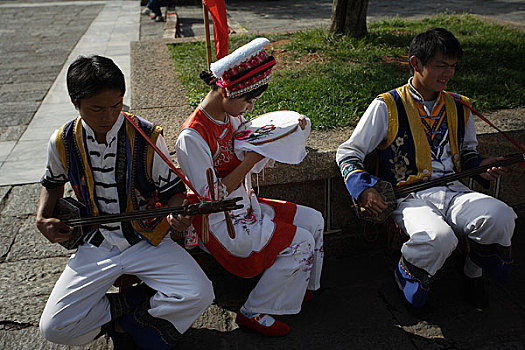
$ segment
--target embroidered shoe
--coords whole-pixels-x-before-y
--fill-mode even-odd
[[[303,303],[305,303],[311,301],[315,296],[314,292],[310,290],[306,290],[305,294],[303,298]]]
[[[395,269],[394,274],[395,281],[403,294],[407,302],[413,306],[418,308],[423,306],[426,303],[428,296],[430,280],[430,276],[428,275],[421,274],[420,278],[417,278],[414,273],[407,268],[408,263],[402,258],[401,258]],[[416,270],[414,266],[411,270]]]
[[[241,310],[238,310],[235,322],[241,327],[248,328],[262,334],[266,336],[273,337],[284,336],[290,332],[289,326],[284,323],[274,319],[270,316],[265,314],[253,314],[253,316],[249,315],[250,317],[246,316]]]

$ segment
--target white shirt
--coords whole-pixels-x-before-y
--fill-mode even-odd
[[[342,161],[349,159],[356,160],[363,162],[366,155],[376,149],[381,142],[387,139],[388,133],[388,112],[386,104],[382,99],[376,98],[369,106],[361,118],[349,139],[339,146],[336,156],[336,161],[340,165]],[[455,172],[449,142],[444,146],[444,151],[439,159],[432,157],[432,179],[442,177],[443,175]],[[462,150],[475,150],[478,144],[472,115],[470,115],[465,128],[465,132]],[[429,116],[430,112],[425,104],[425,110]]]
[[[120,210],[115,173],[118,132],[125,120],[125,116],[121,113],[114,125],[106,135],[106,143],[100,143],[96,142],[95,134],[91,127],[82,120],[82,126],[86,133],[86,144],[95,186],[94,196],[101,214],[118,214]],[[155,153],[152,170],[152,179],[157,187],[161,188],[163,192],[175,186],[181,181],[157,153]],[[55,142],[58,129],[51,136],[48,148],[48,159],[44,178],[51,179],[57,182],[61,179],[67,179],[67,174],[60,159]],[[98,226],[100,231],[107,243],[117,247],[121,252],[130,246],[123,234],[121,224],[117,222]],[[160,134],[155,145],[169,158],[169,152],[165,140]],[[68,180],[62,180],[64,184]]]

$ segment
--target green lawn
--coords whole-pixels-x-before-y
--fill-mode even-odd
[[[330,128],[355,124],[368,105],[376,95],[406,83],[409,77],[407,54],[410,41],[415,35],[432,27],[445,27],[455,34],[463,45],[464,56],[457,66],[456,74],[448,86],[448,90],[458,92],[471,98],[475,107],[482,111],[525,106],[525,32],[483,22],[471,15],[438,15],[419,21],[410,21],[398,18],[391,18],[368,25],[369,36],[360,40],[330,35],[324,27],[290,34],[264,35],[272,42],[265,48],[276,57],[277,63],[268,89],[249,115],[254,116],[270,111],[287,109],[297,111],[310,117],[315,128]],[[187,98],[192,107],[196,106],[209,89],[198,77],[200,71],[206,69],[205,47],[203,42],[170,45],[170,49],[177,74],[187,89]],[[230,52],[256,37],[250,34],[230,37]]]

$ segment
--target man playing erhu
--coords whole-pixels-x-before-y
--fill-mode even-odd
[[[85,345],[106,331],[112,338],[116,349],[169,349],[174,347],[179,337],[211,303],[214,297],[211,283],[191,256],[167,235],[170,228],[181,231],[186,229],[192,218],[170,215],[167,221],[165,217],[150,220],[105,224],[88,233],[70,260],[51,293],[40,320],[40,330],[43,336],[51,342],[70,345]],[[85,205],[89,216],[141,211],[153,207],[158,202],[174,206],[181,205],[185,197],[185,186],[165,162],[153,150],[126,117],[131,118],[168,158],[169,154],[161,128],[144,119],[122,112],[125,84],[123,74],[110,58],[98,56],[78,57],[69,67],[67,74],[67,86],[71,101],[80,113],[79,117],[64,125],[52,135],[49,143],[47,167],[43,178],[36,226],[51,243],[65,241],[71,236],[72,228],[53,216],[53,208],[63,194],[65,182],[70,182],[79,201]],[[121,293],[105,293],[122,274],[136,275],[145,283],[127,289]]]
[[[504,172],[505,168],[489,166],[498,158],[482,158],[476,151],[477,142],[473,118],[469,109],[443,90],[454,74],[456,65],[462,54],[461,45],[451,32],[442,28],[433,28],[415,37],[410,45],[409,62],[412,75],[407,84],[380,95],[369,106],[350,138],[339,146],[336,157],[348,191],[369,214],[378,215],[388,207],[374,187],[380,177],[396,187],[437,178],[477,166],[487,166],[487,171],[480,176],[486,180],[494,180]],[[509,280],[511,267],[511,242],[516,216],[511,208],[499,200],[471,190],[458,181],[411,193],[405,198],[398,199],[392,218],[409,238],[402,246],[402,255],[395,269],[395,279],[406,300],[416,308],[426,304],[432,278],[459,244],[456,234],[468,237],[470,251],[464,261],[463,269],[466,300],[482,309],[488,302],[483,286],[483,276],[485,272],[503,283]],[[375,149],[379,162],[379,178],[365,171],[363,165],[364,157]],[[470,104],[468,97],[456,95],[461,100]]]

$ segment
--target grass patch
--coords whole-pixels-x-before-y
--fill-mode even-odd
[[[446,27],[459,38],[464,50],[464,57],[459,61],[456,73],[446,89],[458,92],[471,98],[475,107],[483,111],[525,106],[525,72],[523,68],[525,53],[525,33],[518,30],[484,22],[470,15],[447,15],[443,14],[419,21],[406,20],[396,17],[369,24],[369,35],[360,41],[349,37],[331,35],[324,27],[287,34],[257,35],[267,37],[272,42],[265,48],[276,57],[277,63],[268,89],[248,117],[276,110],[290,109],[304,114],[311,118],[314,127],[320,129],[354,125],[376,95],[406,83],[410,75],[407,60],[408,47],[414,36],[432,27]],[[203,42],[170,45],[170,49],[176,71],[187,90],[188,101],[194,109],[209,89],[198,77],[201,70],[206,69],[205,48]],[[258,36],[244,35],[230,37],[230,52]]]

